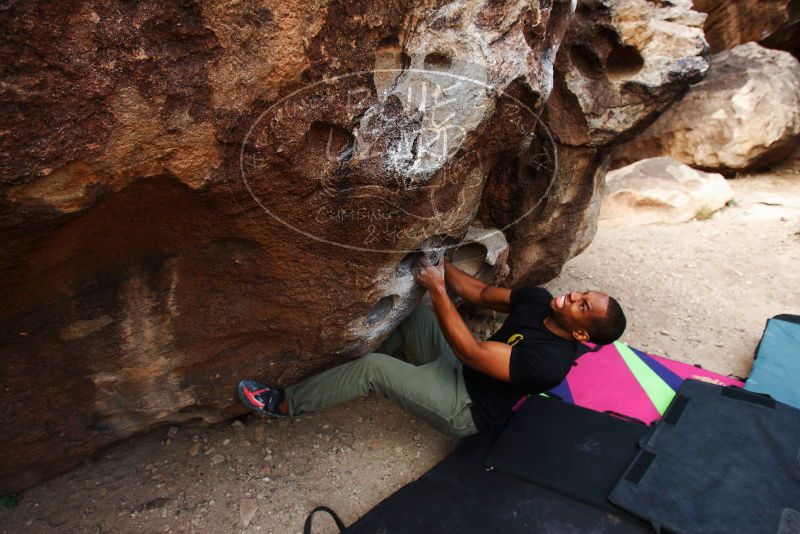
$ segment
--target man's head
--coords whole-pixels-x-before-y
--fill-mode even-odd
[[[588,341],[598,344],[610,344],[621,336],[626,326],[626,318],[618,302],[613,298],[603,292],[593,291],[572,292],[552,298],[550,305],[552,314],[559,326],[577,340],[582,341]]]

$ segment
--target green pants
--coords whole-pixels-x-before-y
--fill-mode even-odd
[[[464,382],[461,363],[453,353],[444,336],[432,311],[424,305],[419,305],[415,310],[380,347],[378,352],[367,353],[360,358],[328,370],[287,388],[286,392],[290,415],[294,416],[317,411],[330,406],[350,401],[374,391],[389,399],[413,415],[428,422],[444,434],[459,437],[477,433],[470,411],[471,401]],[[394,357],[402,349],[412,364]]]

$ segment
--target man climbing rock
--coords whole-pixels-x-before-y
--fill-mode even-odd
[[[276,416],[296,416],[352,400],[374,391],[388,398],[415,416],[426,420],[441,432],[454,436],[464,436],[481,431],[492,431],[503,425],[512,413],[513,406],[525,395],[542,392],[557,386],[567,374],[575,358],[582,353],[582,340],[603,345],[615,341],[624,331],[626,319],[618,302],[604,293],[596,291],[574,292],[554,297],[546,289],[535,287],[505,288],[489,285],[463,272],[445,260],[436,267],[420,261],[413,270],[415,280],[429,291],[434,311],[421,304],[376,351],[318,374],[282,390],[247,380],[238,384],[239,397],[245,405],[258,412]],[[448,295],[447,287],[470,303],[509,314],[500,329],[486,341],[475,341]],[[409,361],[398,359],[401,349]]]

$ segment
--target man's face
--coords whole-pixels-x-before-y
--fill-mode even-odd
[[[550,303],[550,307],[555,318],[561,327],[573,334],[577,338],[582,341],[588,339],[588,332],[591,325],[594,321],[606,315],[609,297],[606,293],[595,291],[577,292],[573,291],[553,298]]]

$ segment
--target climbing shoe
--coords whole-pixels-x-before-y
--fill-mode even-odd
[[[288,416],[279,411],[279,406],[283,401],[285,396],[283,390],[275,388],[271,388],[257,382],[249,380],[243,380],[238,385],[238,394],[241,401],[249,408],[254,411],[272,416],[283,417]]]

